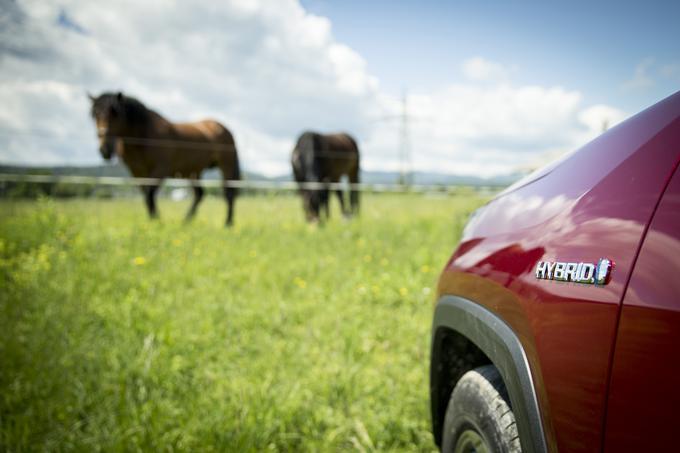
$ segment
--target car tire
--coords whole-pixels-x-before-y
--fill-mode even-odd
[[[462,376],[455,386],[449,401],[445,417],[442,445],[442,452],[451,453],[495,452],[504,453],[521,453],[521,446],[514,415],[512,411],[507,391],[498,370],[492,365],[486,365],[469,371]]]

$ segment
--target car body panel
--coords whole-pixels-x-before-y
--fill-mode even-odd
[[[608,402],[605,451],[664,451],[671,445],[677,444],[678,409],[680,405],[680,363],[677,358],[680,340],[680,172],[676,171],[656,211],[645,238],[624,298],[617,336]]]
[[[522,341],[535,383],[549,449],[576,452],[599,451],[602,445],[602,433],[611,360],[621,301],[642,239],[660,196],[678,160],[680,121],[680,92],[607,132],[548,170],[543,170],[505,191],[476,213],[466,227],[461,243],[442,273],[437,296],[456,295],[481,304],[504,320]],[[538,260],[573,262],[597,262],[602,257],[615,262],[610,283],[604,287],[536,279],[534,272]]]

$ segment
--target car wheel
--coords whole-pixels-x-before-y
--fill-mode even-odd
[[[443,434],[442,451],[448,453],[520,453],[521,449],[517,428],[507,392],[498,370],[492,365],[486,365],[465,373],[457,383],[450,398],[445,417]]]

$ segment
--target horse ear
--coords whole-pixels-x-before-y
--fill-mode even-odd
[[[123,94],[122,92],[118,92],[117,95],[117,101],[119,101],[119,102],[123,100]]]
[[[90,93],[91,92],[86,92],[87,96],[91,102],[94,102],[96,99],[97,98]]]

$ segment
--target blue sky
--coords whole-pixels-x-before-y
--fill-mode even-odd
[[[403,90],[420,90],[461,81],[460,62],[471,57],[480,56],[512,68],[510,77],[513,83],[559,86],[580,90],[589,102],[610,104],[632,114],[680,89],[680,2],[571,1],[567,2],[449,1],[424,0],[416,2],[388,1],[358,1],[302,0],[307,11],[330,18],[335,37],[355,50],[367,60],[369,72],[377,76],[385,90],[397,94]],[[644,69],[636,83],[632,83],[638,66]]]

